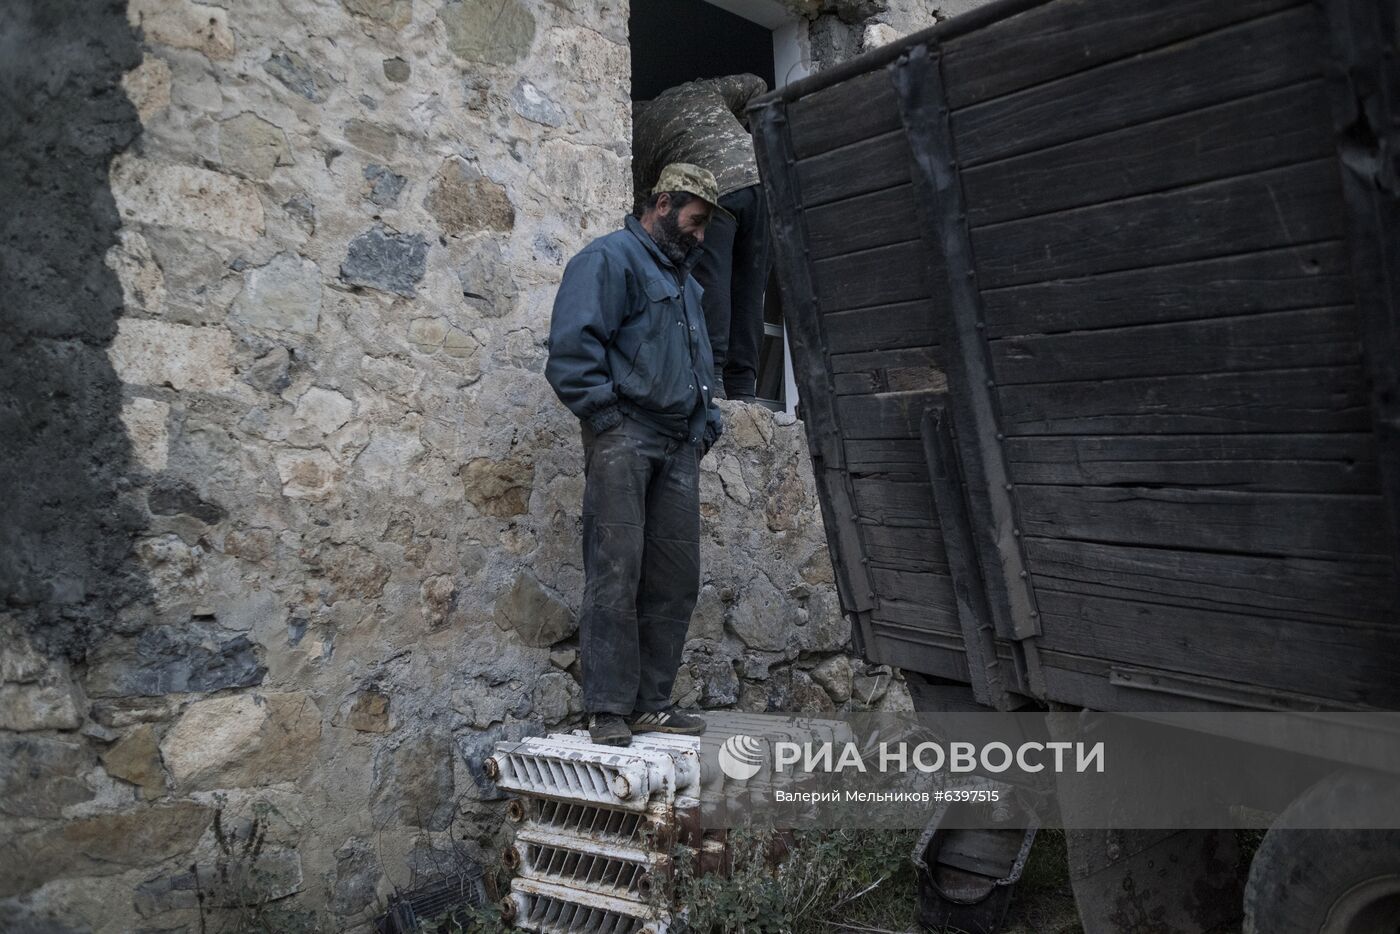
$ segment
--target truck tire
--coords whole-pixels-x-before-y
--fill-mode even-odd
[[[1340,772],[1321,780],[1289,805],[1266,834],[1252,861],[1244,896],[1245,917],[1244,934],[1393,934],[1400,929],[1400,829],[1309,829],[1321,825],[1347,825],[1347,814],[1355,815],[1358,803],[1400,794],[1400,783],[1386,776],[1360,772]]]

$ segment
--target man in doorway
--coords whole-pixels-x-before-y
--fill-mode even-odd
[[[694,275],[704,290],[703,303],[716,369],[713,386],[731,400],[755,402],[757,371],[764,330],[763,297],[769,270],[769,223],[745,111],[751,100],[769,90],[764,80],[752,73],[688,82],[665,91],[654,100],[634,105],[633,159],[634,183],[638,192],[650,191],[663,166],[678,161],[700,165],[713,173],[717,181],[720,209],[712,219]]]
[[[714,176],[691,164],[667,165],[648,199],[621,229],[593,241],[567,264],[553,308],[546,377],[562,402],[580,419],[584,452],[583,543],[585,586],[580,615],[580,656],[590,733],[594,742],[626,746],[635,730],[696,734],[705,730],[702,718],[673,708],[670,696],[699,587],[699,462],[723,431],[712,389],[713,362],[700,303],[700,288],[689,274],[718,198]]]

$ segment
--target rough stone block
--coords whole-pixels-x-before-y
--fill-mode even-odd
[[[447,624],[452,613],[456,608],[459,595],[454,579],[448,575],[440,575],[428,579],[423,582],[420,589],[420,602],[425,622],[432,631],[438,629]]]
[[[121,873],[130,868],[153,865],[189,852],[196,844],[212,818],[212,809],[190,802],[181,802],[167,806],[144,807],[133,811],[98,815],[52,826],[13,838],[8,844],[0,847],[0,899],[28,891],[50,880],[78,876],[100,876]]]
[[[567,115],[564,110],[527,79],[521,77],[510,95],[515,110],[524,118],[548,127],[558,127],[564,124]]]
[[[258,647],[243,634],[226,632],[216,625],[203,622],[194,622],[179,626],[161,626],[148,629],[132,640],[110,641],[99,648],[92,658],[85,685],[92,697],[149,697],[175,693],[204,692],[256,686],[262,682],[267,670],[260,661]]]
[[[50,663],[38,652],[13,618],[0,617],[0,682],[21,683],[37,682],[48,669]]]
[[[275,458],[283,494],[289,498],[322,499],[331,494],[339,479],[339,467],[328,452],[318,450],[279,451]]]
[[[206,842],[201,845],[194,871],[186,870],[151,878],[137,886],[133,895],[133,904],[140,917],[152,917],[182,910],[216,909],[215,916],[223,914],[219,909],[246,909],[249,904],[265,904],[301,891],[303,880],[300,854],[295,849],[265,844],[258,849],[256,858],[243,854],[250,828],[231,832],[226,830],[228,847],[232,852],[208,852],[212,847]]]
[[[740,682],[733,665],[727,658],[703,655],[692,659],[689,665],[694,672],[695,680],[701,691],[701,703],[707,707],[716,707],[732,705],[738,701],[740,692]]]
[[[339,916],[351,915],[377,902],[377,884],[382,873],[375,849],[365,841],[351,839],[335,851],[335,877],[330,899],[330,906],[333,913]]]
[[[751,501],[751,496],[743,477],[739,460],[732,452],[722,458],[719,464],[718,472],[726,494],[736,502],[743,506],[748,506]]]
[[[272,53],[263,65],[264,70],[288,89],[313,102],[321,102],[324,98],[313,71],[304,58],[295,52],[285,49],[280,49]]]
[[[342,717],[338,717],[336,725],[344,725],[361,732],[383,733],[389,731],[391,727],[390,709],[391,703],[390,697],[374,686],[355,693]]]
[[[387,80],[396,83],[404,83],[411,77],[411,66],[409,62],[401,58],[395,57],[386,59],[382,63],[383,72]]]
[[[141,65],[126,74],[122,81],[123,88],[134,105],[143,123],[149,123],[152,117],[169,107],[171,100],[171,71],[165,60],[146,54]]]
[[[519,572],[512,588],[496,600],[494,621],[502,630],[513,630],[528,646],[547,647],[572,635],[577,629],[577,623],[572,613],[562,599],[542,585],[529,570]]]
[[[315,263],[290,253],[280,253],[263,266],[249,270],[245,275],[245,285],[231,309],[234,317],[254,327],[301,333],[314,333],[318,324],[322,300],[320,274]]]
[[[436,831],[447,829],[455,809],[453,757],[453,743],[447,734],[434,731],[414,734],[393,748],[383,748],[375,758],[373,780],[374,791],[370,809],[379,827],[389,822]]]
[[[461,472],[467,499],[485,515],[503,518],[527,513],[534,480],[534,466],[517,458],[501,459],[478,458],[466,463]]]
[[[179,48],[194,49],[215,60],[230,60],[237,49],[234,36],[229,27],[227,11],[219,7],[179,0],[132,0],[127,7],[129,21],[142,29],[148,41]]]
[[[446,161],[438,171],[424,205],[446,234],[456,234],[486,230],[511,231],[515,222],[515,210],[504,187],[488,178],[464,160],[455,157]]]
[[[65,676],[51,675],[36,683],[0,685],[0,729],[21,732],[41,730],[74,730],[81,726],[83,718],[83,707],[73,685]]]
[[[305,692],[274,694],[244,694],[211,698],[192,704],[161,742],[161,753],[179,789],[204,789],[261,786],[296,780],[317,755],[322,725],[321,712]]]
[[[843,704],[851,699],[852,685],[852,669],[849,657],[842,655],[835,655],[816,666],[810,673],[813,680],[822,687],[836,704]]]
[[[203,499],[195,488],[187,482],[169,477],[158,478],[147,494],[147,507],[153,516],[190,516],[205,525],[216,525],[228,516],[226,510],[220,505]]]
[[[741,598],[737,600],[730,613],[729,625],[746,646],[754,649],[774,651],[785,649],[795,618],[794,609],[764,575],[758,575],[750,580]]]
[[[464,60],[485,64],[508,65],[516,62],[528,53],[535,34],[535,18],[519,0],[449,0],[441,6],[438,15],[446,30],[449,49]]]
[[[354,466],[357,474],[365,480],[376,485],[401,484],[406,476],[411,475],[415,464],[422,458],[425,448],[417,433],[418,424],[406,419],[404,425],[404,430],[387,428],[376,431],[355,460]]]
[[[407,181],[405,177],[397,174],[382,165],[370,164],[363,171],[363,176],[371,184],[366,198],[373,203],[385,207],[391,207],[395,205]]]
[[[0,813],[13,817],[56,818],[61,816],[64,808],[93,799],[94,792],[81,777],[93,764],[93,757],[83,742],[39,737],[13,736],[0,739]]]
[[[122,318],[118,325],[118,333],[109,350],[109,356],[119,378],[124,382],[136,385],[211,392],[225,392],[232,386],[233,370],[231,359],[232,340],[228,331],[217,328],[203,328],[142,319]]]
[[[408,24],[412,17],[412,0],[341,0],[343,6],[350,12],[395,29],[400,29]]]
[[[312,386],[297,400],[293,414],[293,419],[322,436],[331,434],[347,423],[353,414],[354,403],[338,391],[317,386]]]
[[[157,400],[141,398],[130,398],[123,401],[121,417],[130,441],[132,452],[140,464],[154,473],[164,470],[167,464],[169,439],[167,425],[170,408],[168,404]]]
[[[363,151],[385,160],[393,159],[398,149],[398,135],[395,130],[366,120],[356,118],[347,122],[344,127],[345,138],[350,144]]]
[[[363,286],[412,298],[417,296],[415,285],[425,276],[428,243],[421,235],[387,231],[381,224],[352,239],[340,272],[340,278],[348,284]]]
[[[265,222],[262,204],[253,183],[233,176],[195,167],[154,163],[126,154],[113,161],[111,180],[112,190],[121,216],[128,220],[160,226],[194,230],[244,241],[253,241],[262,235]]]
[[[117,275],[122,287],[124,303],[128,310],[137,309],[154,314],[160,314],[165,303],[166,291],[163,271],[158,264],[148,241],[139,231],[123,228],[118,235],[118,242],[107,252],[106,263]]]
[[[165,775],[154,730],[150,725],[144,724],[134,728],[100,756],[101,760],[108,773],[122,780],[138,786],[144,799],[151,800],[159,797],[165,793]]]
[[[545,724],[556,724],[571,714],[582,710],[583,702],[581,687],[572,677],[561,671],[551,671],[540,676],[531,695],[534,712]]]
[[[222,163],[242,175],[257,179],[267,179],[277,167],[295,164],[286,137],[281,128],[252,113],[245,112],[220,123],[219,134],[219,150]]]

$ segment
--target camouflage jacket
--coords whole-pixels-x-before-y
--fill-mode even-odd
[[[768,90],[765,80],[750,73],[711,79],[698,80],[667,89],[655,100],[633,104],[633,173],[637,198],[644,199],[667,164],[674,162],[694,163],[714,173],[721,196],[760,182],[750,133],[741,122],[750,101]]]

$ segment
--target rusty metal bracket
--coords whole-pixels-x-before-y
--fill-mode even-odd
[[[1011,479],[1007,469],[992,370],[982,324],[982,305],[941,67],[940,51],[926,43],[913,47],[888,67],[911,150],[913,191],[923,238],[932,256],[942,257],[948,307],[938,309],[948,369],[950,409],[959,428],[955,445],[967,484],[967,500],[989,608],[998,636],[1014,641],[1018,673],[1033,695],[1044,698],[1045,690],[1034,638],[1040,634],[1039,615],[1022,548]]]

